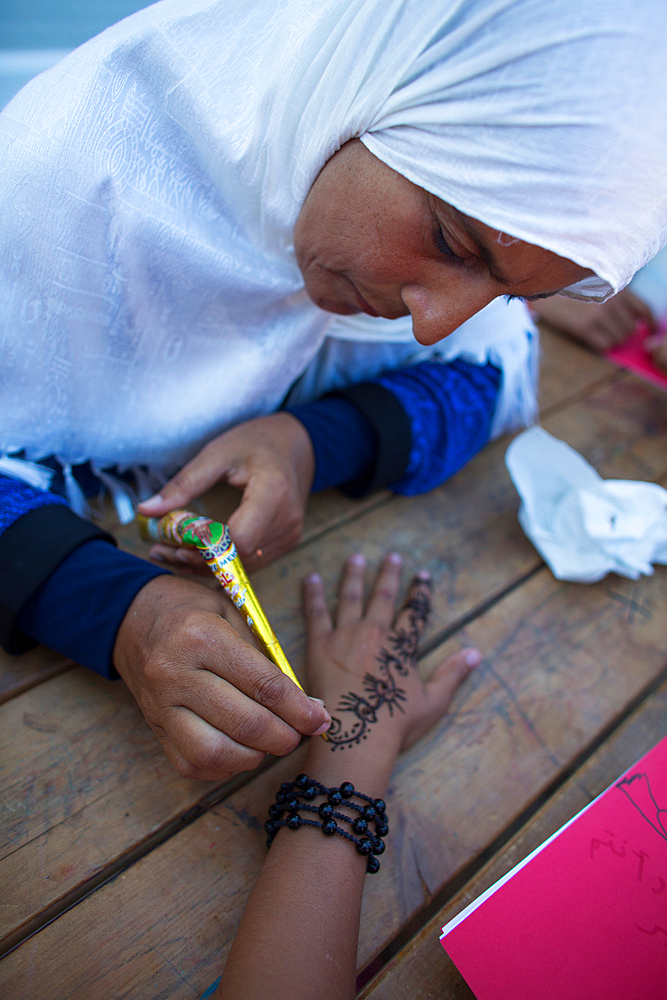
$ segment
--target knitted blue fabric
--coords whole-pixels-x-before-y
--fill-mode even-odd
[[[50,504],[67,504],[65,499],[57,495],[34,488],[19,480],[0,475],[0,534],[4,533],[9,526],[21,517],[31,511]]]
[[[492,364],[476,365],[458,359],[449,363],[426,362],[387,373],[376,380],[396,396],[409,417],[412,433],[412,447],[404,477],[388,486],[395,493],[412,496],[434,488],[453,475],[488,442],[502,375],[501,371]]]

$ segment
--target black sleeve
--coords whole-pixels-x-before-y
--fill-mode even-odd
[[[313,444],[316,468],[313,492],[337,486],[350,497],[361,497],[402,477],[408,462],[411,446],[411,427],[407,414],[395,394],[378,383],[367,382],[340,389],[313,402],[289,408],[290,412],[304,424]]]
[[[60,503],[54,503],[30,511],[17,519],[0,536],[0,646],[11,652],[18,652],[34,643],[19,643],[19,648],[11,648],[10,638],[18,612],[56,568],[76,549],[87,541],[94,539],[103,539],[115,545],[113,538],[106,532],[74,514],[69,508]]]

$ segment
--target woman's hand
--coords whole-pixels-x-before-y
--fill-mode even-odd
[[[617,346],[630,336],[638,320],[644,320],[652,330],[656,325],[649,306],[628,289],[624,289],[605,303],[599,304],[584,302],[560,296],[554,296],[532,303],[531,307],[541,318],[597,351],[603,352]]]
[[[223,780],[232,773],[257,767],[266,752],[281,756],[290,752],[299,742],[302,734],[312,735],[326,730],[331,719],[322,705],[309,698],[269,660],[242,639],[224,618],[225,606],[222,595],[189,581],[163,575],[153,579],[139,591],[123,619],[114,648],[114,665],[131,690],[170,762],[182,776],[195,779]]]
[[[251,570],[276,558],[296,545],[301,534],[306,503],[314,477],[314,453],[308,432],[298,419],[285,411],[245,422],[214,439],[152,498],[138,507],[147,516],[160,516],[175,508],[187,506],[190,501],[221,480],[243,489],[243,500],[228,522],[232,537],[247,569]],[[156,545],[151,550],[152,557],[183,567],[188,566],[198,571],[209,572],[199,553],[190,549]]]
[[[417,666],[418,643],[430,609],[430,577],[421,573],[414,579],[404,607],[396,614],[396,602],[400,581],[400,557],[393,553],[383,561],[364,611],[364,558],[359,555],[352,556],[347,563],[341,580],[335,628],[327,608],[321,579],[316,574],[306,580],[305,603],[309,637],[308,653],[309,683],[313,693],[324,699],[333,718],[326,742],[316,741],[318,749],[362,748],[365,756],[375,756],[382,748],[394,755],[412,744],[445,713],[458,684],[482,658],[476,649],[465,649],[444,661],[426,682],[421,679]],[[343,763],[348,764],[352,755],[346,752]]]

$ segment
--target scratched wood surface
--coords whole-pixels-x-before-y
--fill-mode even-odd
[[[301,669],[304,638],[299,606],[299,580],[316,565],[332,588],[344,555],[361,548],[373,564],[390,547],[405,553],[408,567],[428,566],[436,579],[434,612],[427,639],[427,667],[453,645],[473,640],[489,653],[485,664],[460,694],[455,714],[400,763],[395,776],[392,866],[367,892],[365,925],[373,927],[372,939],[361,938],[360,965],[367,965],[434,896],[439,899],[540,796],[665,664],[665,650],[655,618],[664,619],[667,590],[662,573],[638,584],[613,579],[611,590],[556,584],[516,525],[517,498],[504,468],[505,439],[488,447],[454,479],[427,496],[409,499],[380,494],[359,504],[333,493],[314,498],[303,540],[295,551],[253,577],[291,660]],[[171,772],[123,685],[105,682],[42,650],[0,661],[0,712],[2,831],[0,835],[0,935],[8,947],[53,920],[0,963],[0,994],[20,998],[49,993],[46,969],[57,969],[63,996],[196,996],[216,975],[264,851],[253,829],[282,770],[291,773],[299,759],[279,763],[239,787],[187,783]],[[544,338],[543,409],[546,429],[577,447],[604,475],[659,480],[667,470],[665,397],[570,343],[548,335]],[[205,498],[206,511],[220,518],[233,500],[227,491]],[[130,528],[120,543],[141,555],[146,551]],[[606,677],[597,672],[599,647],[609,652]],[[444,797],[433,813],[424,803],[444,790]],[[121,930],[102,942],[109,920]]]
[[[0,727],[8,746],[0,779],[0,792],[12,817],[0,849],[2,876],[10,882],[5,908],[0,913],[0,943],[5,949],[112,871],[176,825],[185,811],[201,807],[223,788],[182,781],[162,760],[161,751],[124,686],[99,679],[78,668],[46,681],[0,707]],[[409,555],[408,569],[426,566],[434,576],[434,608],[426,639],[432,644],[489,600],[504,593],[540,565],[539,558],[520,530],[516,518],[517,498],[503,464],[505,442],[496,442],[442,488],[423,497],[394,499],[366,509],[363,515],[328,529],[325,545],[315,537],[255,576],[255,583],[291,661],[301,673],[305,638],[299,607],[301,579],[316,565],[333,588],[343,556],[361,548],[373,563],[391,546]],[[581,429],[575,444],[583,451],[595,454],[605,475],[624,475],[637,464],[633,451],[641,444],[645,478],[663,472],[667,424],[656,428],[652,450],[643,446],[647,413],[652,421],[655,390],[642,387],[635,393],[634,380],[614,374],[612,383],[602,382],[586,397],[546,419],[546,426],[560,437]],[[91,779],[90,770],[97,752],[105,759]],[[49,736],[37,740],[26,719]],[[613,394],[614,426],[606,418]]]
[[[502,832],[509,829],[663,671],[666,659],[667,570],[638,583],[614,578],[588,588],[557,582],[544,568],[428,656],[425,667],[459,643],[477,643],[487,652],[485,662],[461,688],[449,717],[398,762],[388,795],[392,834],[381,874],[366,886],[359,963],[364,967],[416,913],[469,869]],[[195,996],[216,977],[264,852],[261,822],[275,785],[300,767],[299,753],[255,778],[16,949],[0,965],[0,987],[27,989],[26,996],[41,995],[53,979],[62,984],[62,996],[92,999],[111,995],[176,997]]]
[[[440,944],[439,937],[442,927],[589,803],[667,734],[667,683],[663,682],[656,690],[651,690],[635,711],[610,736],[539,811],[512,837],[503,850],[477,872],[474,878],[425,924],[415,936],[361,993],[359,1000],[460,1000],[470,1000],[474,995]]]

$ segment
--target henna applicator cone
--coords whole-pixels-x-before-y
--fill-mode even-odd
[[[148,541],[165,542],[172,545],[196,547],[201,553],[207,564],[259,640],[268,658],[303,691],[302,686],[293,671],[262,608],[250,583],[227,526],[185,510],[174,510],[161,517],[148,517],[136,515],[141,536]]]

